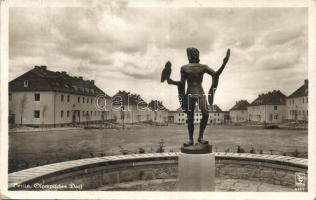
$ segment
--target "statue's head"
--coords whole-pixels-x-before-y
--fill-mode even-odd
[[[199,61],[199,50],[197,48],[191,47],[189,48],[187,48],[187,54],[189,62],[190,63],[199,63],[200,59]]]

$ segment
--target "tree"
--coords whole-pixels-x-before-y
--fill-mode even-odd
[[[20,125],[24,124],[23,123],[23,116],[25,109],[27,101],[27,97],[25,93],[20,101],[20,108],[21,120]]]

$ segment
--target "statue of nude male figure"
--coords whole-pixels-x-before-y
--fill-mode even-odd
[[[182,108],[187,115],[187,124],[189,135],[189,141],[183,144],[185,146],[190,146],[194,144],[193,134],[194,132],[194,110],[197,103],[202,114],[202,118],[200,124],[199,136],[197,141],[201,144],[208,144],[208,141],[204,140],[203,137],[209,116],[209,112],[205,94],[202,85],[203,77],[205,73],[206,73],[212,76],[212,85],[209,91],[208,96],[209,103],[212,107],[215,91],[218,84],[219,77],[226,65],[229,59],[230,54],[230,50],[228,49],[222,65],[219,70],[215,72],[215,71],[206,65],[199,63],[199,53],[198,49],[194,48],[187,48],[187,53],[189,64],[185,65],[181,67],[181,81],[175,81],[170,78],[171,70],[171,64],[169,61],[166,63],[165,68],[162,73],[162,81],[167,80],[168,84],[170,84],[178,86],[179,99],[181,104]],[[186,93],[185,91],[185,85],[186,81],[188,85]]]

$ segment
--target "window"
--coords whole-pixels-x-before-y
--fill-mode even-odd
[[[83,103],[85,103],[85,97],[81,98],[83,99]]]
[[[93,103],[93,99],[91,97],[91,105]]]
[[[64,112],[65,111],[61,110],[61,118],[63,118]]]
[[[12,93],[9,93],[9,101],[13,100],[12,99]]]
[[[80,103],[80,97],[78,97],[78,103]]]
[[[306,103],[308,103],[308,96],[306,99]]]
[[[277,110],[277,106],[274,106],[274,110]]]
[[[36,101],[40,101],[40,94],[39,93],[35,93],[34,96],[34,100]]]
[[[34,118],[40,118],[40,111],[38,110],[34,110]]]
[[[70,111],[68,109],[67,113],[67,117],[69,117]]]
[[[304,98],[302,98],[302,102],[304,105]]]
[[[28,80],[25,80],[24,83],[24,87],[28,87],[29,83]]]
[[[300,109],[298,113],[299,113],[300,116],[301,114],[301,110]]]
[[[70,95],[68,95],[67,98],[67,102],[70,102]]]
[[[85,116],[85,114],[83,110],[82,112],[82,116]]]
[[[64,95],[61,95],[61,102],[65,101],[64,100]]]
[[[97,112],[96,110],[94,115],[96,116],[97,115],[96,112]]]
[[[91,111],[90,113],[91,117],[93,115],[93,111]]]

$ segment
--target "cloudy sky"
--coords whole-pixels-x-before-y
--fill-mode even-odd
[[[160,74],[167,60],[172,61],[172,79],[179,79],[179,71],[181,66],[187,63],[186,48],[191,46],[196,47],[200,50],[201,62],[216,70],[220,67],[227,48],[231,48],[231,58],[220,78],[219,87],[216,93],[215,103],[223,109],[230,109],[238,99],[247,99],[250,103],[260,93],[279,88],[285,95],[289,95],[302,84],[307,77],[307,10],[303,8],[193,8],[160,7],[144,8],[130,7],[124,4],[115,7],[75,8],[10,8],[9,34],[10,38],[10,81],[37,65],[47,65],[49,70],[58,71],[67,71],[70,75],[82,76],[86,79],[94,79],[97,85],[111,96],[119,90],[124,90],[139,94],[147,101],[154,99],[162,100],[167,108],[176,109],[179,105],[177,98],[177,90],[175,86],[160,83]],[[205,74],[203,86],[206,93],[209,89],[211,84],[211,78]]]

